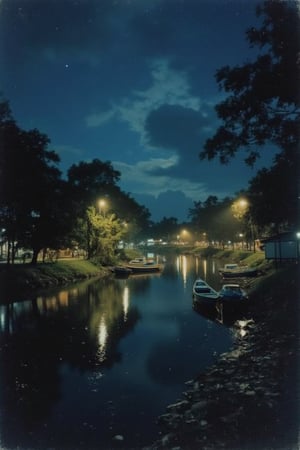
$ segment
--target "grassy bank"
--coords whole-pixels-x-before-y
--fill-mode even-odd
[[[50,287],[52,286],[61,285],[97,276],[104,276],[108,274],[108,269],[99,267],[86,260],[67,259],[51,263],[39,263],[35,266],[28,264],[16,264],[12,266],[0,265],[0,284],[2,292],[8,292],[23,291]],[[6,302],[6,296],[2,296],[1,302]]]

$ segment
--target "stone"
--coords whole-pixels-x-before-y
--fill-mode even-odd
[[[112,438],[116,441],[123,441],[124,440],[124,436],[120,435],[116,435]]]
[[[189,404],[190,403],[186,400],[183,400],[176,403],[172,404],[167,407],[167,410],[174,410],[178,412],[179,412],[185,409]]]

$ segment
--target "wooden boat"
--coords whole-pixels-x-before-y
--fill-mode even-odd
[[[156,263],[156,262],[152,260],[148,260],[141,258],[137,258],[128,262],[125,266],[126,268],[131,270],[131,273],[145,273],[158,272],[163,270],[164,266],[163,264]]]
[[[217,301],[219,298],[219,293],[205,282],[205,281],[199,278],[200,279],[196,279],[193,285],[193,298],[194,304],[198,304],[215,306]]]
[[[230,278],[247,277],[257,276],[258,272],[257,268],[253,268],[248,266],[239,266],[238,264],[232,263],[230,264],[225,264],[225,266],[224,267],[219,269],[219,272],[222,277],[226,278]]]
[[[246,293],[241,287],[239,284],[235,284],[231,283],[232,284],[224,284],[221,289],[219,293],[219,301],[225,303],[240,303],[248,299],[248,295]]]
[[[113,268],[112,271],[116,276],[121,277],[127,277],[132,273],[131,269],[128,268],[124,266],[117,266]]]

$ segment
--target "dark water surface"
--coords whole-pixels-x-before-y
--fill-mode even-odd
[[[209,320],[192,309],[192,285],[197,275],[203,277],[216,288],[220,288],[220,281],[215,262],[188,256],[168,257],[163,274],[134,276],[127,279],[93,280],[30,299],[16,299],[15,303],[0,308],[0,449],[31,449],[35,450],[52,449],[105,449],[115,448],[138,449],[156,439],[158,430],[155,421],[168,405],[175,402],[186,388],[185,383],[214,362],[220,354],[231,346],[233,337],[230,329]],[[123,436],[123,441],[116,441],[115,435]]]

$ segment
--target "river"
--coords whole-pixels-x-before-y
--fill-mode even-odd
[[[158,416],[164,413],[167,406],[179,399],[186,387],[184,383],[215,362],[220,354],[228,350],[233,340],[233,334],[229,328],[208,319],[192,308],[192,284],[197,276],[204,278],[215,288],[221,287],[216,261],[182,255],[167,256],[164,271],[160,274],[131,276],[127,279],[94,279],[64,288],[49,291],[43,295],[13,299],[9,305],[0,308],[0,448],[7,450],[82,449],[86,450],[119,448],[138,449],[156,439],[158,430],[155,422]]]

